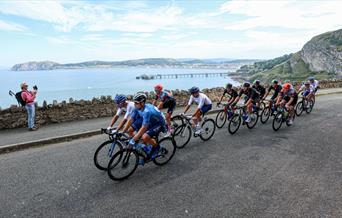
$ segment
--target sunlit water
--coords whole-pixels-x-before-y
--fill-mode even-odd
[[[72,98],[76,100],[83,99],[90,99],[104,95],[109,95],[113,96],[118,93],[127,94],[133,94],[139,91],[152,91],[155,84],[159,83],[163,84],[166,89],[188,89],[193,86],[199,86],[201,89],[206,88],[224,86],[227,82],[238,83],[226,77],[200,77],[172,79],[148,80],[137,80],[136,77],[145,74],[149,75],[154,74],[170,74],[193,73],[223,73],[229,70],[215,69],[183,69],[161,68],[111,68],[109,69],[86,69],[64,70],[40,71],[18,71],[0,70],[1,79],[0,82],[0,107],[6,108],[12,104],[16,104],[16,100],[8,94],[9,89],[15,92],[20,90],[19,85],[23,82],[27,82],[30,90],[35,83],[39,87],[39,92],[36,100],[40,106],[45,99],[49,104],[54,100],[60,101]]]

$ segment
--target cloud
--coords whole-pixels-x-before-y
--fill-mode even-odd
[[[303,29],[312,30],[316,33],[318,33],[342,27],[342,15],[341,11],[342,5],[341,1],[294,1],[240,1],[234,0],[223,4],[220,9],[221,13],[225,13],[245,16],[245,19],[225,25],[224,28],[231,30],[248,30],[257,28],[272,27],[276,27],[292,29]]]
[[[35,20],[44,21],[53,24],[57,31],[68,32],[78,27],[83,30],[92,32],[112,30],[126,32],[154,32],[167,27],[178,23],[178,16],[182,13],[182,9],[171,4],[162,7],[150,9],[149,8],[145,8],[143,3],[134,2],[126,3],[123,9],[127,10],[123,12],[107,3],[103,4],[93,4],[85,2],[45,1],[7,1],[5,2],[0,2],[0,13],[9,14],[29,18]],[[137,9],[140,5],[141,9]],[[131,10],[126,9],[131,8]]]
[[[15,23],[5,21],[1,20],[0,21],[0,30],[15,31],[25,31],[26,29],[27,28],[23,26]]]

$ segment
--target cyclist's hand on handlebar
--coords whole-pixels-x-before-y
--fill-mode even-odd
[[[135,141],[132,137],[131,139],[130,139],[128,144],[131,145],[135,145],[136,142]]]

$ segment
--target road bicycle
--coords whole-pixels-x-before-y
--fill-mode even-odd
[[[177,115],[180,116],[183,120],[183,124],[177,127],[174,131],[172,135],[176,143],[176,147],[179,148],[183,148],[189,143],[191,136],[196,137],[200,137],[202,141],[206,141],[208,140],[214,135],[216,127],[215,121],[213,119],[202,116],[202,119],[199,124],[202,130],[201,134],[196,134],[196,132],[194,128],[193,130],[192,123],[192,116],[190,115],[186,115],[180,114],[182,115]]]

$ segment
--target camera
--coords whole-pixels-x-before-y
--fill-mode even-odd
[[[33,87],[34,90],[38,90],[38,88],[35,84]]]

